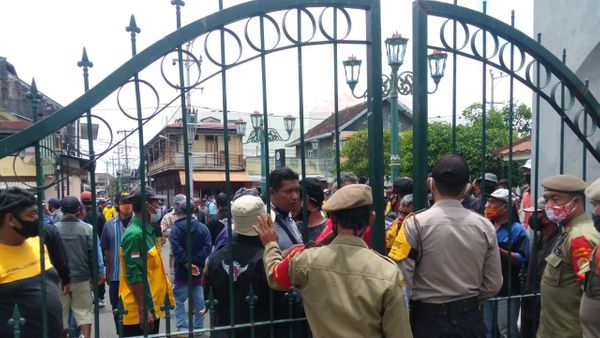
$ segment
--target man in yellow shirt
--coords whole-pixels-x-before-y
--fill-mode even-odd
[[[21,337],[43,337],[42,312],[41,263],[40,240],[37,236],[41,222],[38,218],[36,200],[31,193],[15,188],[0,191],[0,335],[12,337],[14,332],[20,330]],[[58,285],[58,274],[52,265],[48,254],[44,246],[44,271],[45,275],[47,326],[48,337],[59,337],[63,334],[62,311]],[[17,306],[24,323],[9,323]]]

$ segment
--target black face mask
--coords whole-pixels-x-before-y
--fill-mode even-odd
[[[592,218],[594,226],[599,233],[600,231],[600,215],[593,215]]]
[[[529,184],[530,184],[531,179],[531,175],[525,174],[527,175],[524,175],[525,182]]]
[[[15,231],[22,236],[26,238],[28,238],[38,236],[39,232],[37,231],[39,231],[38,226],[39,228],[39,220],[31,221],[24,220],[19,218],[20,217],[15,216],[15,217],[19,222],[22,226],[22,228],[14,228]]]

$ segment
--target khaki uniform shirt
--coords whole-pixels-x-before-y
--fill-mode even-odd
[[[398,262],[410,288],[411,300],[428,303],[439,304],[476,297],[482,302],[496,295],[502,286],[501,262],[495,229],[489,221],[480,215],[463,207],[458,200],[442,200],[437,202],[429,209],[406,218],[388,256]]]
[[[574,219],[568,224],[558,240],[551,254],[546,257],[547,265],[543,273],[540,290],[541,296],[541,305],[540,322],[537,337],[542,338],[551,337],[555,338],[568,337],[582,337],[582,332],[579,314],[580,303],[582,294],[582,287],[583,275],[581,269],[588,266],[592,250],[600,241],[600,234],[596,231],[590,218],[583,214]]]
[[[364,241],[356,236],[339,235],[328,245],[304,250],[296,254],[289,262],[289,278],[292,284],[300,290],[303,299],[305,312],[314,338],[342,337],[346,338],[385,337],[412,338],[408,315],[408,303],[405,297],[404,281],[401,273],[394,262],[369,249]],[[277,289],[284,289],[277,283],[274,268],[282,261],[281,252],[276,242],[272,242],[265,247],[264,262],[270,287]]]

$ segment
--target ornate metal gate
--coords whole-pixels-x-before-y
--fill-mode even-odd
[[[311,46],[331,46],[333,77],[329,83],[333,88],[335,162],[334,171],[340,179],[339,71],[341,65],[338,47],[342,45],[364,45],[367,61],[367,79],[369,183],[373,187],[374,206],[377,216],[372,234],[373,248],[383,252],[384,226],[384,186],[383,117],[383,95],[396,95],[383,90],[380,0],[280,0],[254,1],[225,9],[221,0],[220,11],[181,27],[182,0],[173,0],[177,23],[177,30],[138,53],[136,39],[140,31],[133,16],[127,28],[131,38],[132,58],[92,88],[89,84],[88,72],[92,65],[85,51],[78,65],[83,71],[85,94],[49,117],[41,118],[38,105],[40,97],[34,81],[29,94],[32,103],[34,122],[32,126],[0,141],[0,157],[11,157],[15,164],[29,147],[34,147],[36,170],[36,187],[40,220],[46,190],[69,178],[48,174],[48,164],[56,163],[59,156],[51,147],[51,135],[85,116],[87,124],[88,150],[77,155],[87,159],[83,170],[88,172],[92,194],[92,203],[96,206],[95,165],[98,159],[120,144],[112,141],[104,150],[95,149],[92,126],[94,119],[109,129],[116,121],[108,121],[92,111],[100,102],[128,86],[133,88],[136,113],[131,113],[116,100],[125,117],[137,121],[137,128],[127,133],[126,138],[137,136],[140,147],[139,181],[144,187],[149,181],[145,174],[149,152],[145,149],[144,126],[174,104],[180,108],[183,140],[189,140],[196,121],[187,94],[210,79],[220,79],[222,88],[223,136],[226,141],[229,137],[228,86],[228,73],[236,67],[254,61],[260,62],[260,93],[262,100],[262,112],[255,117],[264,123],[252,133],[256,140],[262,138],[262,175],[269,173],[269,144],[274,137],[269,131],[268,55],[287,50],[295,51],[296,56],[290,61],[296,64],[299,91],[296,111],[299,119],[300,136],[301,176],[306,178],[304,78],[303,58]],[[460,153],[455,131],[457,126],[456,88],[457,84],[456,59],[463,56],[483,63],[481,151],[480,174],[486,171],[486,68],[493,67],[509,74],[511,83],[510,112],[513,116],[512,84],[515,79],[532,90],[536,100],[535,131],[540,129],[540,102],[543,98],[561,117],[562,130],[569,129],[582,143],[584,164],[588,154],[600,162],[600,150],[587,139],[600,123],[600,106],[585,84],[540,44],[510,26],[486,15],[453,5],[430,1],[415,1],[413,19],[414,98],[413,102],[414,124],[412,175],[415,182],[425,182],[430,165],[428,157],[428,131],[427,48],[445,50],[453,56],[452,135],[450,152]],[[152,66],[156,66],[168,88],[177,90],[177,94],[167,99],[167,105],[158,97],[164,93],[140,75],[144,71],[153,71]],[[188,202],[193,196],[192,147],[184,146],[185,192]],[[438,17],[446,20],[441,26],[439,45],[434,45],[428,41],[428,17]],[[230,148],[227,140],[224,144],[225,191],[228,198],[232,197]],[[350,38],[351,20],[355,15],[365,15],[365,32],[362,38]],[[425,184],[414,184],[415,210],[426,207],[427,193]],[[276,321],[272,312],[270,321],[249,323],[235,326],[252,328],[280,323],[292,323],[305,320],[299,317]],[[98,301],[98,283],[94,281],[94,337],[100,337]],[[19,336],[20,327],[28,324],[15,307],[12,325],[15,337]],[[195,54],[184,47],[195,38],[205,41],[203,53]],[[176,80],[170,79],[164,69],[165,60],[169,64],[172,56],[178,66]],[[141,95],[142,86],[155,95],[149,100],[157,104],[148,115],[143,104],[148,98]],[[167,300],[163,307],[166,311],[166,332],[160,336],[172,336],[169,320],[173,306]],[[230,304],[231,326],[216,328],[213,322],[204,332],[222,331],[234,327],[234,305]],[[210,74],[200,75],[200,60],[209,60],[216,70]],[[267,25],[277,33],[275,46],[267,46],[265,40]],[[252,39],[247,27],[252,20],[258,20],[258,39]],[[509,163],[512,163],[513,126],[511,117],[509,129]],[[194,82],[186,78],[186,68],[198,68],[198,77]],[[518,186],[510,164],[507,173],[509,187]],[[211,294],[207,304],[212,321],[216,301]],[[247,296],[248,311],[253,314],[255,297],[252,293]],[[534,187],[538,186],[538,157],[534,161]],[[213,50],[207,41],[211,35],[217,37],[217,51]],[[337,20],[346,20],[348,31],[339,32]],[[188,232],[191,228],[191,204],[187,203]],[[239,51],[232,51],[225,42],[231,38]],[[263,196],[268,200],[268,183],[264,180]],[[464,41],[458,41],[457,29],[463,29]],[[452,39],[446,39],[445,31],[452,27]],[[324,20],[324,13],[330,13],[333,24]],[[42,310],[43,326],[47,326],[47,313]],[[493,52],[488,51],[488,39],[491,35]],[[43,247],[44,231],[40,226],[40,239]],[[229,300],[235,291],[229,282]],[[535,150],[540,146],[534,132]],[[95,268],[93,280],[97,282],[98,272]],[[289,302],[294,302],[294,295],[290,291]],[[233,234],[229,219],[228,234]],[[94,226],[95,243],[98,229]],[[539,197],[535,188],[534,201]],[[94,207],[92,219],[97,219]],[[515,53],[521,57],[516,62]],[[581,177],[586,178],[585,168]],[[290,326],[290,338],[294,335]]]

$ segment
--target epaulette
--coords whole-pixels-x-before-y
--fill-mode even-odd
[[[389,257],[380,253],[377,251],[373,249],[370,249],[371,251],[375,253],[380,257],[384,259],[395,266],[397,266],[397,262],[392,259]]]

